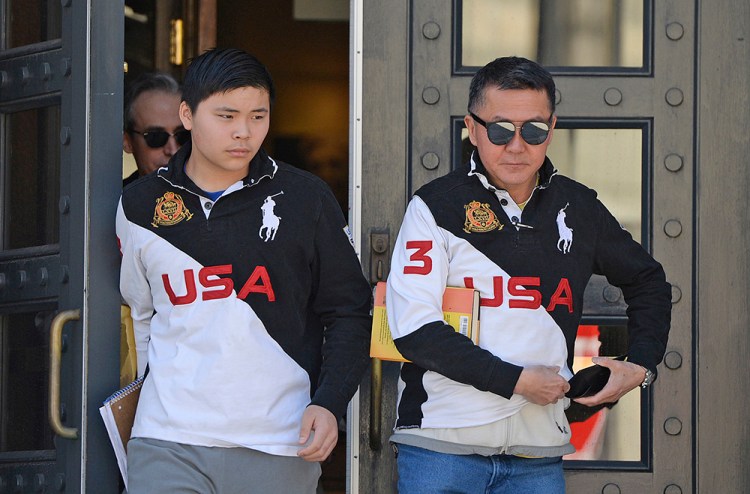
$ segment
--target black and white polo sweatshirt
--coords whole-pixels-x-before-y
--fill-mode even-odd
[[[506,191],[497,189],[488,182],[484,167],[475,152],[469,163],[419,189],[410,202],[396,243],[387,292],[389,323],[399,351],[414,363],[402,365],[397,427],[452,428],[484,425],[513,415],[528,403],[523,397],[512,393],[523,366],[538,365],[560,366],[562,377],[571,378],[574,342],[582,312],[584,290],[592,273],[604,275],[611,284],[621,288],[628,307],[629,360],[655,371],[664,354],[670,322],[671,292],[662,267],[618,223],[596,196],[596,192],[558,173],[547,158],[540,170],[539,183],[522,211]],[[475,287],[481,294],[480,337],[478,347],[442,321],[441,300],[445,286]]]
[[[271,158],[261,149],[250,163],[249,176],[228,188],[216,201],[209,199],[186,175],[183,168],[192,148],[186,143],[164,168],[125,187],[117,211],[117,234],[122,254],[120,287],[123,297],[132,309],[140,375],[149,364],[149,373],[141,394],[132,435],[203,446],[246,447],[273,454],[296,456],[301,415],[308,404],[321,405],[341,418],[368,364],[371,292],[353,248],[349,229],[331,190],[317,177]]]

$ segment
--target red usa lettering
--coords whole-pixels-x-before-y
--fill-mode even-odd
[[[508,308],[536,309],[542,306],[542,295],[540,291],[529,287],[539,287],[541,283],[540,277],[509,277],[507,284],[507,290],[509,295]],[[558,305],[566,306],[569,313],[573,313],[573,297],[568,278],[561,278],[554,293],[550,298],[549,304],[544,308],[549,312],[554,311]],[[496,275],[493,279],[493,298],[480,298],[480,305],[487,307],[501,307],[504,301],[504,277]],[[467,288],[474,288],[474,282],[473,277],[464,277],[464,283]]]
[[[201,288],[201,299],[205,301],[226,298],[230,297],[234,290],[234,284],[231,278],[216,277],[222,275],[228,275],[232,273],[232,266],[227,264],[201,268],[198,272],[197,280]],[[275,302],[275,295],[268,272],[264,266],[256,266],[251,274],[238,293],[237,298],[244,299],[251,293],[261,293],[266,295],[269,302]],[[194,302],[198,296],[195,273],[193,269],[188,269],[183,271],[186,293],[182,295],[176,295],[171,285],[168,274],[161,274],[165,290],[173,305],[185,305]]]

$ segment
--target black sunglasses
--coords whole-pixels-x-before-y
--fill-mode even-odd
[[[170,136],[174,136],[176,143],[181,146],[189,141],[191,136],[190,131],[183,129],[178,130],[172,134],[169,133],[164,130],[158,130],[142,132],[131,129],[128,131],[132,134],[138,134],[143,136],[147,145],[152,148],[160,148],[166,145]]]
[[[515,135],[516,129],[520,129],[520,134],[524,141],[531,145],[539,145],[546,141],[550,130],[550,123],[546,122],[532,121],[525,122],[519,127],[511,122],[503,121],[487,123],[472,112],[469,112],[472,118],[487,129],[488,138],[494,145],[505,145],[511,141]]]

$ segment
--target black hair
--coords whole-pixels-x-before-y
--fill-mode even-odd
[[[551,74],[547,70],[537,63],[522,57],[511,56],[498,58],[481,68],[473,77],[470,85],[468,107],[469,112],[473,112],[484,103],[484,90],[488,87],[494,87],[501,90],[520,89],[532,89],[546,92],[552,114],[555,112],[555,84]]]
[[[159,72],[148,72],[140,75],[129,85],[126,91],[124,99],[123,126],[126,131],[132,130],[134,123],[134,117],[132,113],[132,107],[137,98],[143,93],[149,91],[159,91],[175,95],[179,97],[181,93],[179,84],[173,77],[168,74]]]
[[[215,48],[208,50],[191,61],[184,78],[182,99],[194,113],[200,103],[216,93],[223,93],[236,89],[250,87],[266,90],[269,95],[270,105],[274,103],[275,91],[271,76],[267,68],[254,56],[242,50],[231,48]]]

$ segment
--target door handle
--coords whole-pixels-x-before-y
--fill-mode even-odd
[[[68,439],[74,439],[78,438],[78,429],[67,427],[62,425],[60,414],[60,374],[62,347],[62,329],[67,322],[80,320],[80,309],[62,311],[56,315],[51,324],[50,329],[50,354],[49,377],[49,407],[48,412],[50,425],[55,434]]]
[[[174,65],[179,66],[183,64],[183,42],[184,24],[182,19],[172,19],[170,22],[170,37],[169,41],[170,47],[170,62]]]
[[[370,283],[375,284],[381,281],[385,281],[388,276],[390,256],[389,257],[390,241],[389,230],[387,229],[371,229],[370,234],[370,243],[371,247],[370,254]]]
[[[373,357],[372,362],[370,397],[369,443],[372,450],[380,450],[382,446],[381,440],[382,402],[382,360]],[[380,281],[386,281],[389,269],[389,262],[390,236],[388,228],[370,229],[370,281],[373,285]]]
[[[381,446],[381,415],[382,393],[382,361],[376,357],[372,359],[370,408],[369,439],[371,450],[380,450]]]

